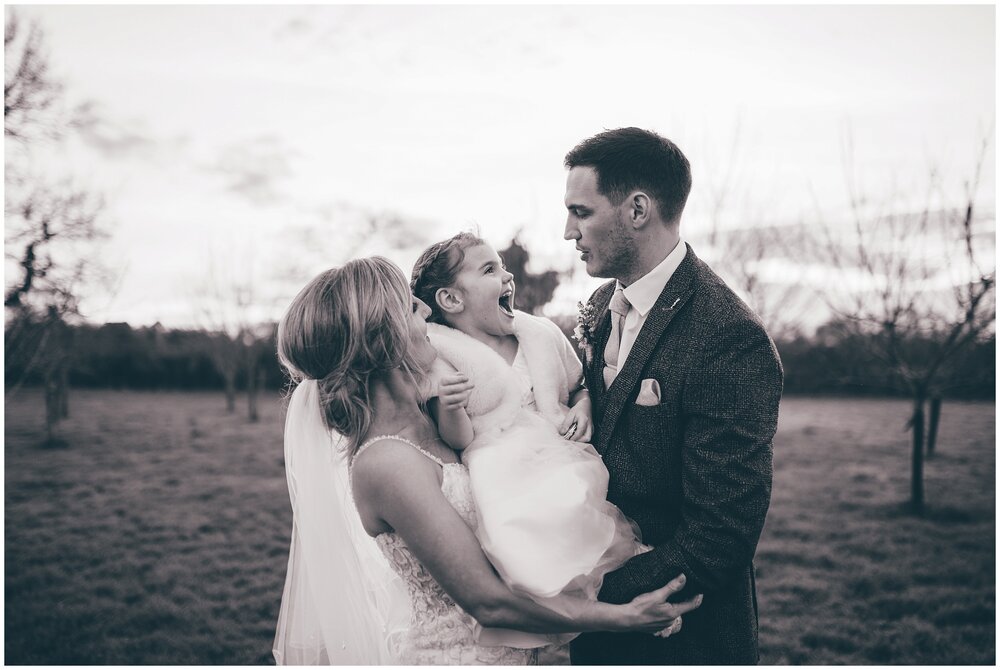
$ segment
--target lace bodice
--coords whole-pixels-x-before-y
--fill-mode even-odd
[[[476,622],[445,591],[412,553],[400,536],[395,533],[381,533],[375,540],[392,568],[404,580],[411,602],[410,628],[402,647],[400,663],[416,665],[521,665],[534,663],[536,655],[530,650],[501,647],[482,647],[475,644],[474,633]],[[359,449],[358,453],[378,440],[393,439],[409,444],[442,467],[442,493],[470,528],[476,528],[476,511],[467,468],[459,463],[445,463],[409,440],[396,436],[383,436],[369,441]]]

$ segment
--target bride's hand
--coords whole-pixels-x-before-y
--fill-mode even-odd
[[[682,574],[661,588],[638,596],[625,606],[634,610],[624,629],[634,632],[643,632],[652,633],[664,638],[679,631],[681,626],[681,615],[699,607],[704,597],[700,594],[689,600],[678,603],[668,603],[667,599],[682,589],[687,578]]]

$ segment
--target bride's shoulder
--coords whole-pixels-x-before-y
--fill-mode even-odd
[[[436,480],[437,470],[429,459],[403,440],[391,436],[366,445],[354,459],[351,469],[352,482],[356,493],[372,494],[398,488],[413,480],[420,482],[425,479],[432,481]]]
[[[426,457],[404,441],[388,437],[371,445],[357,455],[351,468],[351,485],[354,491],[354,499],[359,505],[369,509],[381,510],[380,514],[409,505],[421,504],[431,496],[439,494],[441,489],[441,469]]]

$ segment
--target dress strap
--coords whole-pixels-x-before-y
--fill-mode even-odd
[[[408,439],[398,435],[380,435],[366,441],[356,452],[354,456],[355,459],[366,449],[376,442],[387,440],[394,440],[406,443],[434,462],[443,467],[447,464],[439,458],[430,453],[414,442]]]

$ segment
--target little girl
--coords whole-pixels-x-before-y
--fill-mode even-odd
[[[462,233],[428,248],[416,263],[411,280],[411,291],[431,309],[427,333],[439,356],[433,376],[437,381],[427,403],[443,440],[460,452],[469,472],[478,518],[477,538],[499,574],[509,586],[558,611],[564,594],[595,599],[605,574],[646,549],[638,540],[636,526],[606,499],[609,475],[598,453],[588,442],[592,432],[589,394],[583,386],[582,367],[570,344],[556,325],[546,319],[515,311],[513,278],[494,249],[472,233]],[[487,629],[479,631],[479,644],[530,648],[569,641],[575,635],[551,636]]]

